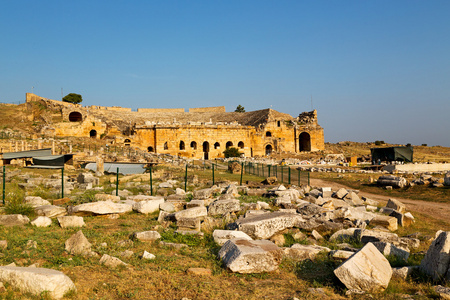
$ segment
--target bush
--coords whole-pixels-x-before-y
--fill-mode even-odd
[[[24,192],[20,189],[16,189],[11,192],[10,192],[6,195],[6,199],[5,212],[8,214],[19,214],[29,216],[31,216],[35,214],[34,208],[30,205],[25,203],[23,203],[24,196]]]
[[[223,152],[225,156],[225,158],[234,157],[240,157],[241,153],[240,153],[238,148],[231,147],[227,149]]]

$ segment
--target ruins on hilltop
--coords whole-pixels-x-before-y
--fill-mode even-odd
[[[134,147],[153,153],[176,155],[188,158],[201,159],[211,159],[224,157],[223,151],[230,147],[235,147],[247,157],[264,156],[273,153],[299,153],[305,151],[315,151],[324,150],[324,138],[323,129],[317,122],[317,111],[305,112],[296,117],[269,109],[241,113],[235,112],[226,112],[224,106],[217,107],[191,108],[186,113],[184,109],[162,109],[140,108],[136,111],[121,107],[84,106],[44,98],[31,93],[26,93],[26,101],[32,118],[45,124],[41,129],[41,133],[48,136],[61,137],[69,136],[99,138],[106,139],[111,143]],[[33,103],[37,103],[41,109],[36,109]]]

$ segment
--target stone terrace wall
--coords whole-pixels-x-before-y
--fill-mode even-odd
[[[43,100],[53,104],[60,105],[68,107],[82,107],[81,104],[74,104],[57,100],[54,100],[38,96],[38,95],[31,93],[26,93],[26,103],[31,102]]]
[[[226,112],[225,106],[218,106],[216,107],[209,107],[193,108],[189,108],[189,112],[192,113],[209,112]]]
[[[117,106],[108,107],[100,106],[90,106],[87,108],[93,109],[104,110],[113,111],[126,112],[130,112],[133,110],[130,108],[125,108]]]
[[[179,112],[185,112],[184,108],[177,108],[173,109],[167,108],[162,109],[152,108],[138,108],[137,111],[139,113],[162,113]]]

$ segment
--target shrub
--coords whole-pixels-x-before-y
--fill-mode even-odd
[[[223,152],[225,156],[225,158],[234,157],[240,157],[240,153],[238,148],[231,147],[227,149]]]
[[[34,208],[30,205],[23,202],[24,197],[24,193],[21,189],[17,188],[10,192],[6,195],[6,199],[5,212],[8,214],[20,214],[24,215],[31,216],[35,214]]]

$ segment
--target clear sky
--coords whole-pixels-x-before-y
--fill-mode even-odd
[[[0,102],[24,101],[26,91],[53,99],[61,99],[61,88],[65,95],[71,92],[83,95],[83,105],[119,106],[137,108],[182,108],[224,105],[231,112],[240,104],[248,111],[270,108],[296,116],[312,107],[318,110],[319,123],[324,127],[325,141],[334,142],[347,140],[363,142],[381,140],[388,142],[450,146],[450,1],[444,0],[301,1],[230,0],[204,1],[92,1],[42,1],[0,0]]]

